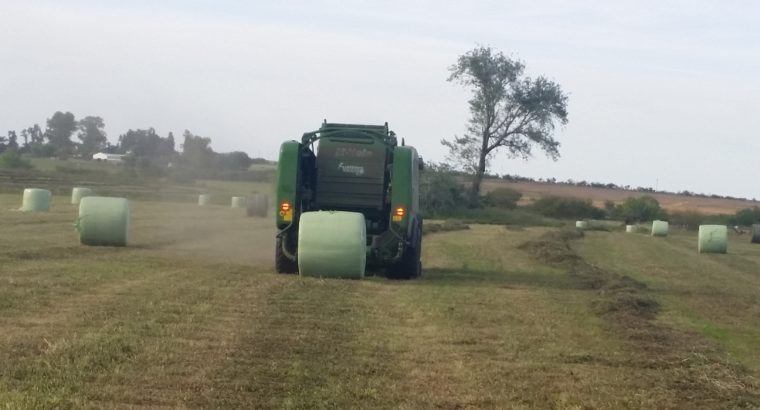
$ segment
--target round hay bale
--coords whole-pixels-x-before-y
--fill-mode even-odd
[[[260,217],[266,217],[268,213],[268,209],[269,205],[268,196],[264,194],[256,194],[251,196],[246,199],[246,212],[247,216],[251,217],[255,216]]]
[[[81,199],[79,206],[79,214],[76,227],[79,232],[81,244],[93,246],[126,246],[129,238],[129,228],[130,216],[128,200],[124,198],[90,196]]]
[[[588,229],[588,222],[586,221],[576,221],[576,225],[575,225],[577,229]]]
[[[198,205],[201,206],[205,206],[209,205],[211,200],[211,196],[208,194],[200,194],[198,200]]]
[[[235,196],[231,198],[231,208],[241,208],[245,207],[245,197],[243,197]]]
[[[626,225],[626,233],[634,233],[638,230],[637,229],[636,225]]]
[[[322,212],[307,212],[302,214],[299,221],[298,250],[298,266],[300,275],[305,276],[349,278],[361,279],[364,275],[366,262],[366,225],[364,217],[361,213],[332,211]]]
[[[698,253],[727,253],[727,226],[723,225],[700,225],[698,236]]]
[[[50,204],[52,196],[51,191],[43,189],[29,188],[24,190],[23,194],[22,203],[20,210],[26,212],[48,212],[50,208]]]
[[[81,199],[88,196],[92,196],[93,192],[90,188],[80,187],[73,187],[72,190],[71,200],[71,204],[75,205],[79,205]]]
[[[753,224],[751,228],[751,243],[760,243],[760,224]]]
[[[652,228],[651,233],[652,236],[657,236],[664,237],[668,235],[669,225],[667,221],[654,220],[652,224]]]

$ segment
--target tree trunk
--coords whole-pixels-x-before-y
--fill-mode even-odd
[[[482,146],[479,155],[479,160],[475,175],[472,183],[470,195],[471,206],[476,206],[479,202],[481,184],[486,170],[486,161],[488,153],[487,151],[489,139],[487,133],[484,133],[482,140]]]

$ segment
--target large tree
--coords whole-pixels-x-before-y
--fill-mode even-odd
[[[45,134],[56,155],[63,158],[70,156],[74,150],[74,144],[71,139],[72,134],[76,131],[78,125],[74,115],[70,112],[65,113],[57,111],[47,121],[47,127]]]
[[[183,152],[181,157],[184,162],[189,165],[200,168],[207,168],[211,166],[215,154],[211,147],[210,148],[211,139],[207,137],[196,136],[188,130],[185,130],[183,134],[184,141],[182,145]]]
[[[79,131],[77,136],[82,141],[78,149],[83,158],[89,158],[94,154],[104,149],[107,145],[107,141],[104,122],[102,118],[97,116],[87,116],[79,121],[78,124]]]
[[[471,190],[474,199],[479,196],[482,179],[487,170],[489,160],[500,150],[510,157],[530,158],[533,146],[537,146],[555,161],[559,156],[559,144],[553,136],[556,125],[565,125],[568,120],[567,104],[568,98],[558,84],[542,76],[532,78],[524,74],[524,64],[488,47],[478,47],[459,57],[457,63],[451,66],[449,81],[457,82],[472,90],[472,97],[469,101],[471,116],[464,136],[442,141],[449,149],[451,159],[462,168],[474,174]]]

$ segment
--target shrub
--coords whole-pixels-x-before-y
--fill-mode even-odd
[[[422,211],[426,216],[448,213],[460,209],[467,207],[468,201],[468,196],[465,188],[448,168],[444,166],[429,165],[426,170],[422,175],[420,183],[420,203]]]
[[[484,204],[491,207],[507,209],[513,209],[517,207],[517,202],[521,199],[522,195],[521,193],[513,189],[507,188],[498,188],[487,193],[484,198]]]
[[[21,156],[16,149],[10,148],[3,152],[0,156],[0,168],[11,169],[29,169],[33,167],[29,160],[26,159]]]
[[[734,216],[730,218],[730,223],[734,225],[741,225],[746,226],[758,223],[760,223],[760,208],[756,207],[742,209],[736,212]]]
[[[638,197],[630,197],[626,199],[622,205],[621,211],[627,222],[636,221],[647,221],[661,218],[665,218],[666,214],[660,206],[658,201],[652,196],[645,195]]]

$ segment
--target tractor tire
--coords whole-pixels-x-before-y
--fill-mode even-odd
[[[400,261],[395,265],[390,267],[386,273],[387,279],[405,280],[414,279],[420,277],[422,273],[421,258],[421,241],[422,235],[421,222],[416,229],[414,237],[416,238],[414,244],[406,249]]]
[[[277,272],[283,274],[293,274],[298,273],[298,266],[296,262],[289,259],[284,253],[282,247],[282,238],[277,236],[276,240],[275,261],[275,267]]]

